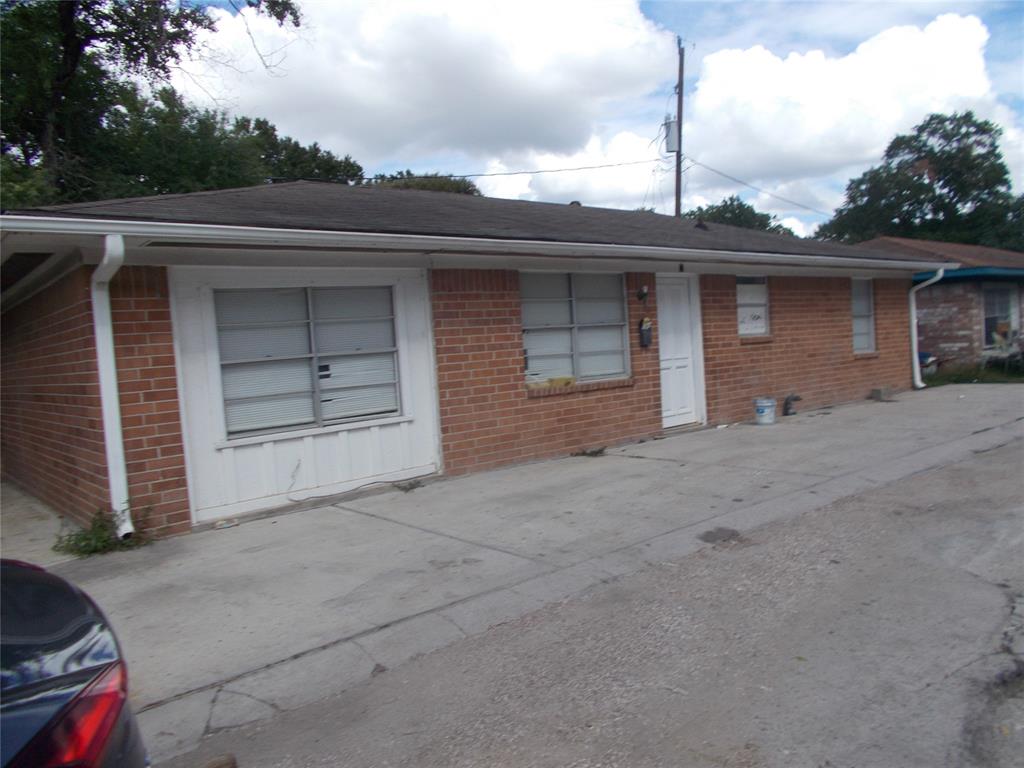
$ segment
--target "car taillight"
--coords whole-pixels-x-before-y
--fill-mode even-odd
[[[123,663],[117,662],[108,667],[70,702],[60,715],[41,732],[22,750],[11,764],[11,768],[96,768],[103,756],[109,739],[127,699],[127,681]]]

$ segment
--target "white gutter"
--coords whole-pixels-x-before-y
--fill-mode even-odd
[[[104,239],[104,256],[91,277],[92,310],[96,348],[111,509],[117,523],[117,535],[123,539],[130,537],[135,529],[131,518],[117,375],[110,298],[110,282],[124,262],[125,250],[123,237],[118,234],[107,234]]]
[[[926,387],[922,379],[918,347],[918,327],[916,305],[916,293],[922,289],[936,283],[944,277],[945,268],[939,268],[933,277],[911,288],[909,294],[909,306],[911,330],[911,340],[913,383],[914,389],[922,389]]]
[[[0,216],[0,227],[7,231],[71,235],[100,235],[117,234],[133,237],[168,240],[168,246],[187,247],[245,245],[309,248],[417,252],[429,254],[488,254],[640,260],[644,261],[733,263],[855,268],[917,272],[956,267],[950,262],[862,258],[851,256],[804,255],[769,252],[725,251],[702,249],[533,240],[504,240],[488,238],[329,231],[140,221],[107,220],[15,215]]]

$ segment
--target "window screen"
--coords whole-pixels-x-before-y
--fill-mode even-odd
[[[622,276],[615,274],[560,274],[520,273],[524,350],[527,380],[540,381],[558,377],[573,377],[583,380],[620,377],[627,373],[627,323]]]
[[[767,335],[769,331],[768,312],[768,289],[766,277],[737,277],[737,325],[739,335],[746,336]]]
[[[873,285],[871,279],[852,279],[852,312],[853,334],[853,352],[870,352],[875,351],[875,329],[873,299]]]
[[[215,292],[215,305],[227,433],[231,435],[291,427],[323,425],[340,420],[395,413],[399,410],[397,361],[392,292],[390,287],[316,288],[229,290]]]

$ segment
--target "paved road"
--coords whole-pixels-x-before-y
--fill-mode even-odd
[[[1024,444],[1018,436],[1001,446],[978,450],[966,460],[906,478],[798,516],[742,531],[708,529],[706,547],[595,586],[581,594],[404,663],[325,701],[282,713],[259,724],[215,732],[194,752],[162,764],[184,768],[215,754],[234,752],[243,768],[318,766],[676,766],[790,767],[1021,766],[1024,747],[1024,513],[1022,507]]]

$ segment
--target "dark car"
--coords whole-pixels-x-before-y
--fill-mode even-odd
[[[149,764],[136,719],[128,702],[126,666],[113,630],[102,612],[86,594],[63,579],[27,563],[4,560],[0,562],[0,764],[5,768],[136,768]]]

